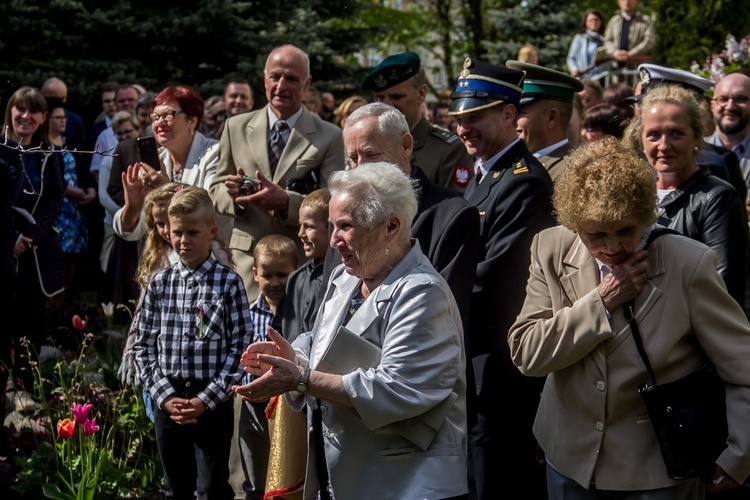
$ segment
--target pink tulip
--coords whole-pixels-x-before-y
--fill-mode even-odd
[[[83,425],[88,419],[89,412],[92,408],[92,404],[86,404],[82,405],[74,403],[72,407],[72,412],[74,419],[76,425]]]
[[[86,321],[82,319],[79,315],[77,315],[77,314],[73,316],[72,321],[74,328],[80,331],[82,331],[86,326]]]
[[[89,420],[87,418],[83,424],[84,433],[86,436],[90,436],[94,435],[98,430],[99,432],[100,427],[96,425],[96,418]]]

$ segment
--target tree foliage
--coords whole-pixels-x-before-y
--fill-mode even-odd
[[[685,0],[678,2],[667,0],[651,0],[650,4],[657,18],[656,30],[657,38],[653,53],[654,60],[661,64],[684,69],[688,69],[693,61],[702,64],[709,55],[720,51],[723,47],[727,34],[731,33],[739,39],[750,32],[750,11],[747,7],[747,2],[742,0]]]
[[[45,78],[55,75],[65,80],[72,96],[85,104],[98,101],[97,88],[105,81],[136,82],[157,90],[170,83],[195,85],[205,96],[222,91],[226,79],[232,75],[249,79],[256,90],[262,89],[262,71],[267,55],[273,47],[286,43],[298,45],[310,54],[312,71],[317,86],[325,88],[352,81],[354,68],[336,55],[353,53],[363,45],[367,32],[343,31],[336,20],[355,15],[360,7],[356,0],[263,1],[259,0],[163,0],[153,3],[127,0],[7,0],[0,22],[0,79],[3,92],[8,93],[25,84],[40,85]]]

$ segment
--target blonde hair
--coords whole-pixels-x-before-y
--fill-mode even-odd
[[[139,285],[145,288],[154,274],[165,267],[168,260],[167,256],[172,247],[158,232],[153,214],[154,207],[168,207],[172,198],[177,191],[188,187],[184,184],[168,183],[148,193],[145,200],[143,209],[147,231],[146,240],[143,251],[140,258],[136,275],[136,279]]]
[[[693,133],[693,138],[699,141],[699,146],[704,142],[700,140],[704,135],[704,115],[707,111],[702,108],[696,94],[680,86],[672,85],[670,86],[660,86],[649,90],[639,104],[639,112],[631,121],[625,132],[623,139],[626,145],[637,148],[642,147],[643,119],[645,113],[655,105],[660,103],[677,105],[686,113],[688,121],[688,125]]]
[[[581,146],[569,156],[566,168],[556,182],[554,188],[553,203],[559,223],[574,231],[583,223],[612,223],[633,215],[643,225],[652,225],[656,220],[656,179],[652,170],[647,163],[640,158],[634,150],[624,145],[612,137],[604,137],[598,141]]]
[[[293,264],[294,269],[298,267],[299,256],[299,252],[295,243],[292,239],[284,235],[272,234],[261,238],[256,245],[253,254],[256,268],[266,258],[272,258],[276,257],[290,260]]]
[[[315,217],[321,217],[325,220],[327,220],[328,216],[329,205],[331,197],[330,191],[326,188],[321,188],[314,191],[305,197],[301,203],[300,209],[308,207],[313,211]]]
[[[341,128],[343,128],[345,121],[352,112],[351,109],[353,105],[358,104],[361,106],[367,104],[367,100],[363,97],[358,95],[354,95],[345,99],[334,111],[335,123]]]

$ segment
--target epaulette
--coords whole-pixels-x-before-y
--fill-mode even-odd
[[[521,162],[517,162],[514,166],[513,174],[516,175],[529,172],[529,170],[525,164]]]
[[[458,136],[450,131],[435,125],[430,126],[430,133],[435,136],[447,143],[450,144],[459,139]]]

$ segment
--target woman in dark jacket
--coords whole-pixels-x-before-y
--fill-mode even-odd
[[[17,260],[18,276],[17,306],[12,316],[17,319],[13,330],[16,343],[25,335],[31,342],[33,347],[38,350],[45,337],[44,314],[47,299],[63,292],[63,261],[60,240],[55,224],[60,212],[64,191],[59,154],[52,151],[48,141],[47,106],[44,98],[36,88],[22,87],[15,92],[8,101],[3,125],[5,146],[0,148],[2,159],[21,169],[21,190],[13,206],[15,239],[14,254]],[[32,380],[29,373],[17,373],[18,363],[13,373],[26,385]],[[25,350],[16,344],[16,353],[23,354]]]
[[[640,104],[639,112],[626,133],[627,139],[632,145],[642,147],[648,161],[656,172],[658,195],[658,223],[673,229],[710,247],[717,254],[717,269],[724,281],[730,294],[740,305],[744,305],[745,285],[745,271],[747,263],[747,228],[745,212],[739,197],[731,185],[711,174],[708,169],[699,167],[695,158],[700,148],[705,146],[702,139],[704,135],[702,113],[700,106],[691,92],[675,85],[650,90]]]

